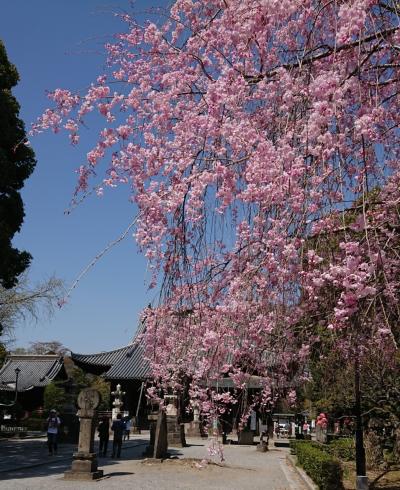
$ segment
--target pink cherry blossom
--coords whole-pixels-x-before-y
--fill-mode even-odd
[[[147,259],[152,276],[150,284],[160,283],[160,303],[145,311],[147,355],[160,386],[179,391],[185,378],[192,398],[199,401],[204,415],[213,416],[233,403],[215,387],[219,379],[229,376],[238,391],[245,390],[253,375],[259,378],[261,393],[250,403],[272,406],[280,395],[294,399],[294,390],[307,376],[308,356],[320,338],[309,333],[317,325],[338,339],[337,348],[350,351],[353,338],[397,347],[399,274],[398,238],[400,193],[399,20],[392,12],[389,1],[363,0],[337,2],[231,0],[176,0],[164,21],[142,25],[132,16],[122,15],[126,27],[106,48],[107,68],[83,95],[60,89],[48,94],[55,106],[45,111],[33,128],[33,132],[67,130],[73,143],[78,144],[80,131],[86,120],[97,116],[105,127],[79,167],[77,192],[85,191],[91,181],[100,188],[129,183],[139,212],[135,237]]]

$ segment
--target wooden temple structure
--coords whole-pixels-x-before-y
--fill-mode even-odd
[[[43,406],[43,402],[44,390],[47,385],[54,381],[66,382],[68,377],[64,367],[64,359],[62,355],[53,354],[43,355],[17,355],[11,354],[6,357],[4,365],[0,368],[0,392],[1,396],[4,401],[10,401],[16,398],[25,411],[33,411]]]
[[[135,340],[126,346],[114,350],[92,354],[83,354],[71,352],[71,358],[75,365],[79,367],[85,372],[96,375],[100,375],[111,384],[111,392],[115,392],[117,388],[117,384],[121,386],[121,391],[125,393],[123,400],[122,412],[128,412],[130,417],[137,417],[136,424],[141,428],[147,427],[148,423],[147,417],[148,409],[145,394],[146,383],[149,377],[150,370],[148,362],[144,358],[144,348],[142,343]]]

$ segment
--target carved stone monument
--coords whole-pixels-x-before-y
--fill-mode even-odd
[[[98,469],[97,457],[94,451],[94,437],[96,417],[96,409],[100,402],[100,395],[97,390],[90,388],[85,388],[79,393],[78,400],[79,409],[77,414],[80,419],[80,427],[78,447],[78,451],[73,454],[72,468],[64,473],[64,479],[71,480],[94,480],[103,477],[103,471]]]

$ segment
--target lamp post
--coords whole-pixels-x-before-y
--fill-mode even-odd
[[[18,380],[20,372],[21,372],[20,368],[16,367],[15,370],[16,377],[15,386],[15,395],[14,404],[16,404],[18,393]]]

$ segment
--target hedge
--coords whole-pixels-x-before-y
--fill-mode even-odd
[[[342,468],[339,461],[335,458],[319,447],[317,443],[306,441],[291,441],[291,445],[292,451],[296,454],[298,462],[309,476],[316,484],[320,490],[342,490],[343,488],[342,478],[343,474]]]
[[[355,460],[355,442],[353,438],[344,438],[333,441],[324,448],[331,455],[344,461],[350,461]]]

